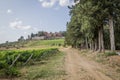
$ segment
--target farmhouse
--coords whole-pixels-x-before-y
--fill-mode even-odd
[[[33,39],[31,40],[44,40],[45,38],[45,36],[36,36],[31,38]]]

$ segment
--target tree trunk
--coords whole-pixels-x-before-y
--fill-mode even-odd
[[[97,51],[98,47],[98,43],[96,42],[98,42],[96,38],[95,40],[95,44],[94,42],[95,48],[94,50]]]
[[[103,26],[101,26],[101,42],[102,52],[104,52],[104,39],[103,35],[104,31],[103,30]]]
[[[99,50],[97,51],[101,52],[101,30],[99,29],[98,33],[98,37],[99,47],[98,45]]]
[[[113,21],[113,17],[111,16],[109,16],[109,25],[110,37],[111,50],[111,51],[115,51],[115,43],[114,32]]]
[[[90,42],[90,50],[92,50],[92,42]]]
[[[85,38],[86,42],[86,49],[88,49],[88,41],[87,37]]]
[[[103,24],[99,29],[98,34],[99,46],[99,52],[103,51],[104,53],[104,45],[103,32]]]
[[[92,49],[94,52],[94,42],[92,40]]]

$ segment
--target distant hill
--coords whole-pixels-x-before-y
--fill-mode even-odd
[[[26,39],[31,40],[42,40],[55,39],[64,38],[66,33],[65,31],[55,32],[53,34],[53,32],[39,31],[38,32],[38,33],[33,34],[35,33],[30,33],[32,34],[27,36],[29,37]],[[21,39],[21,38],[20,37],[20,39]]]
[[[64,39],[66,32],[66,31],[53,32],[39,31],[36,33],[32,33],[29,35],[28,36],[26,40],[24,37],[25,36],[21,36],[17,41],[11,42],[7,41],[4,43],[0,44],[0,49],[3,49],[16,48],[18,49],[22,47],[25,47],[28,46],[26,47],[31,46],[36,46],[45,45],[43,44],[47,45],[45,44],[54,45],[58,44],[61,45],[59,44],[63,45]]]

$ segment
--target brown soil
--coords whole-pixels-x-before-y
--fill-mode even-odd
[[[62,49],[60,50],[66,53],[65,62],[65,70],[67,74],[66,78],[64,79],[67,80],[112,80],[108,75],[107,77],[104,73],[100,72],[103,71],[104,68],[99,64],[94,61],[88,60],[88,59],[84,57],[79,55],[78,53],[79,53],[77,50],[69,48],[65,48],[67,49]]]

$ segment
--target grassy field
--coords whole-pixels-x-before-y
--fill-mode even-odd
[[[26,43],[24,48],[20,48],[19,50],[33,50],[34,48],[34,50],[38,49],[42,49],[53,48],[58,48],[63,46],[64,44],[64,39],[56,39],[52,40],[35,40],[27,42],[27,45]]]
[[[52,40],[36,40],[30,41],[24,46],[28,47],[41,46],[54,46],[63,45],[64,43],[64,39],[56,39]]]

